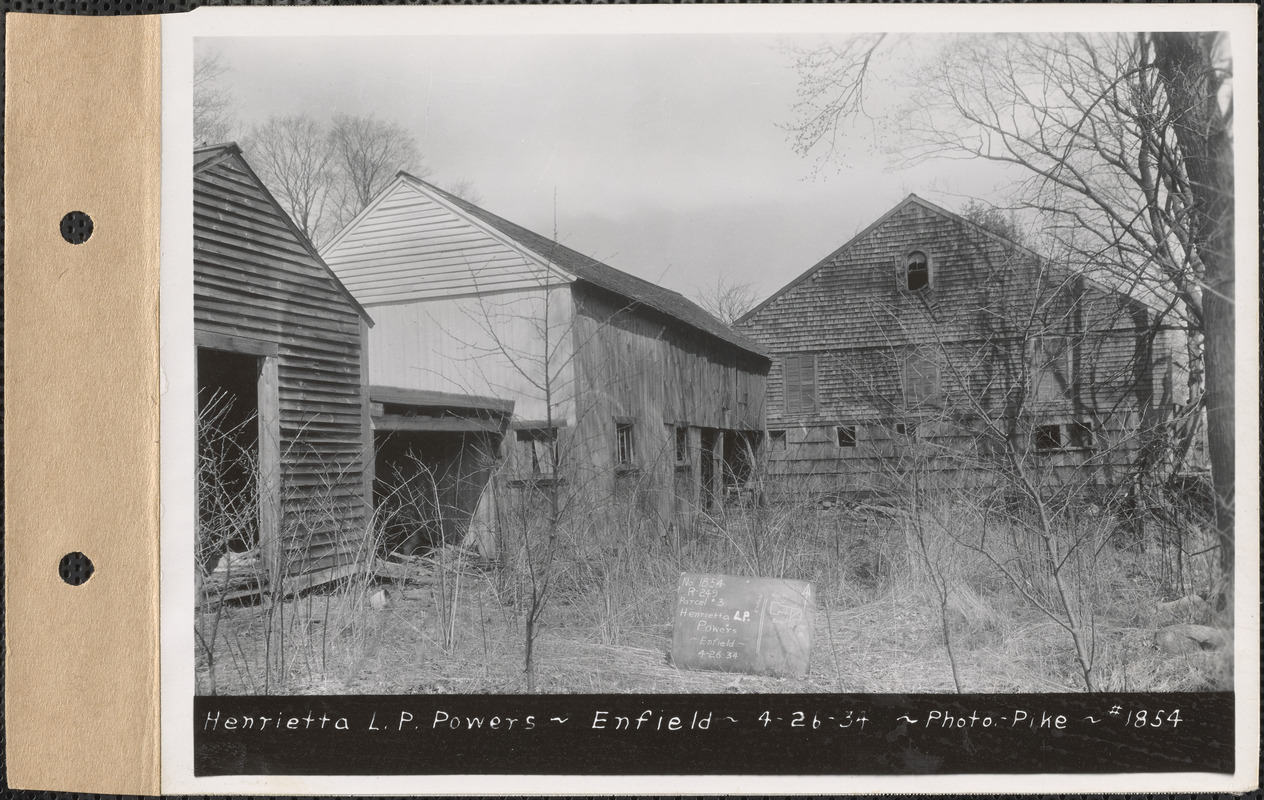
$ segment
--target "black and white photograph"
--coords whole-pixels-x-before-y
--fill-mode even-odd
[[[196,401],[192,546],[192,687],[197,698],[392,696],[629,696],[636,713],[587,711],[584,728],[699,727],[699,718],[635,706],[635,696],[930,695],[1224,696],[1232,768],[1235,624],[1258,619],[1251,597],[1235,606],[1235,544],[1256,537],[1253,519],[1235,539],[1235,447],[1255,447],[1235,425],[1235,274],[1256,256],[1235,251],[1235,59],[1255,42],[1224,30],[814,33],[800,28],[764,33],[309,33],[194,35],[192,52],[191,359]],[[1074,718],[1177,732],[1181,713],[1109,700]],[[858,708],[828,716],[827,727],[845,729],[866,712]],[[1026,711],[997,709],[997,726],[1027,725]],[[412,711],[383,717],[403,731]]]

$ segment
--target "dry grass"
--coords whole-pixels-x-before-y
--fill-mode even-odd
[[[599,563],[573,562],[558,565],[559,587],[542,616],[535,652],[535,691],[547,693],[860,692],[903,693],[955,691],[937,600],[923,563],[908,556],[903,522],[836,511],[810,510],[813,520],[798,526],[793,514],[776,523],[800,531],[794,545],[775,555],[787,575],[806,577],[819,585],[812,665],[805,679],[776,678],[674,669],[668,661],[676,579],[681,569],[739,573],[750,551],[741,540],[717,523],[676,554],[661,543],[620,549]],[[285,673],[273,675],[267,691],[282,693],[515,693],[527,691],[523,665],[523,611],[502,575],[451,557],[446,581],[417,587],[386,586],[394,595],[389,607],[374,610],[366,596],[379,587],[372,583],[332,587],[285,602]],[[1084,690],[1074,650],[1064,629],[991,571],[980,554],[939,543],[936,565],[949,585],[948,615],[962,690],[970,692],[1063,692]],[[1231,655],[1220,651],[1171,656],[1152,649],[1154,629],[1165,622],[1155,609],[1165,590],[1143,572],[1155,555],[1108,548],[1095,561],[1093,597],[1095,665],[1103,691],[1183,691],[1232,687]],[[201,690],[248,694],[263,691],[265,630],[278,615],[259,605],[243,604],[222,608],[216,675],[213,683],[203,658],[199,678]],[[830,537],[849,537],[836,558]],[[462,570],[459,595],[453,603],[456,570]]]

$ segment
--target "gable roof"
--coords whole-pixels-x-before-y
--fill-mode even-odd
[[[272,193],[249,165],[235,141],[221,144],[198,147],[194,149],[194,175],[199,174],[229,159],[235,160],[240,168],[244,170],[256,184],[299,243],[333,283],[335,289],[344,296],[361,317],[372,327],[374,322],[370,315],[325,262],[309,239],[297,226]]]
[[[1027,247],[945,208],[920,197],[911,192],[907,197],[851,238],[844,244],[819,261],[737,319],[734,324],[741,325],[749,320],[817,272],[833,262],[879,227],[911,205],[917,205],[957,223],[1018,251],[1042,264],[1048,264],[1050,260]],[[1120,290],[1113,290],[1086,274],[1078,276],[1089,285],[1109,294],[1120,294]]]
[[[662,313],[699,331],[753,354],[766,358],[766,354],[755,342],[720,321],[683,295],[617,269],[507,220],[416,177],[401,171],[399,176],[414,186],[435,196],[532,253],[547,266],[559,268],[581,281]]]

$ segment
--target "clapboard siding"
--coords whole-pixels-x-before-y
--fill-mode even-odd
[[[965,419],[994,416],[1020,402],[1024,416],[1051,424],[1090,420],[1116,447],[1098,447],[1110,463],[1091,451],[1051,453],[1037,462],[1058,481],[1112,475],[1137,452],[1136,414],[1152,412],[1157,402],[1173,402],[1175,366],[1169,366],[1170,336],[1150,344],[1148,312],[1141,302],[1054,267],[1040,257],[912,195],[865,231],[744,317],[736,326],[773,354],[767,396],[769,429],[786,431],[786,448],[772,455],[773,472],[796,485],[822,491],[878,488],[889,481],[893,464],[912,457],[916,448],[886,434],[898,422],[953,420],[959,429],[929,436],[922,443],[937,472],[961,482],[977,479],[975,440]],[[1068,343],[1069,366],[1058,375],[1066,384],[1065,393],[1035,392],[1033,347],[1041,335]],[[785,373],[788,356],[796,356],[793,367],[815,363],[815,403],[787,403]],[[931,401],[912,392],[909,363],[930,360],[938,367],[940,395]],[[929,255],[932,286],[924,291],[908,291],[904,270],[906,258],[915,249]],[[852,450],[837,446],[837,425],[856,425],[862,441]]]
[[[529,288],[400,304],[369,306],[376,323],[369,336],[370,377],[372,385],[514,399],[516,416],[522,419],[546,418],[545,388],[553,394],[553,415],[563,420],[573,416],[570,395],[573,388],[572,330],[573,310],[570,286],[547,289]],[[549,357],[545,358],[545,332],[542,323],[548,315]]]
[[[234,147],[194,171],[194,317],[197,332],[257,339],[277,345],[279,421],[281,535],[284,564],[292,573],[307,573],[350,562],[360,548],[367,520],[365,485],[364,403],[361,371],[363,314],[277,207]]]
[[[657,484],[653,512],[664,525],[671,523],[672,489],[680,473],[674,460],[675,426],[688,426],[695,451],[700,430],[761,431],[767,358],[750,342],[684,297],[596,261],[404,173],[324,249],[326,260],[375,318],[367,349],[373,385],[512,400],[515,425],[535,432],[506,436],[499,454],[505,459],[497,484],[502,490],[529,485],[541,467],[530,458],[548,419],[556,426],[565,479],[584,494],[584,507],[594,510],[615,498],[615,419],[636,419],[637,479]]]
[[[398,181],[357,220],[327,246],[322,256],[353,294],[365,305],[471,294],[494,286],[500,290],[533,288],[542,284],[539,266],[520,251],[474,225],[443,204],[417,190],[406,181]]]

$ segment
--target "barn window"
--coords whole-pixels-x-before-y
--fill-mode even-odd
[[[1065,336],[1052,335],[1035,337],[1032,341],[1032,394],[1034,402],[1045,403],[1063,401],[1069,398],[1072,384],[1072,351],[1069,338]]]
[[[1072,422],[1066,426],[1068,446],[1073,449],[1091,449],[1094,445],[1093,430],[1091,424],[1083,422]]]
[[[783,429],[769,430],[769,439],[770,449],[775,452],[780,451],[785,451],[787,448],[787,431]]]
[[[918,291],[930,288],[931,282],[931,270],[930,261],[926,253],[918,249],[909,253],[906,257],[904,267],[904,278],[907,291]]]
[[[842,448],[855,448],[857,439],[856,440],[857,429],[855,425],[843,425],[836,428],[836,433],[838,446]]]
[[[914,352],[907,355],[903,367],[903,378],[906,404],[910,409],[926,405],[937,405],[942,399],[939,364],[923,354]]]
[[[540,427],[520,429],[516,431],[516,439],[523,451],[522,472],[526,473],[529,464],[529,475],[533,477],[550,477],[556,475],[560,462],[560,454],[557,428]]]
[[[675,461],[677,465],[685,465],[689,463],[689,453],[688,426],[675,426]]]
[[[1035,449],[1039,452],[1048,452],[1062,449],[1062,425],[1051,424],[1053,425],[1039,425],[1035,427],[1033,438]]]
[[[783,365],[783,376],[786,414],[814,414],[818,409],[818,401],[816,363],[816,355],[806,354],[785,355]]]
[[[1093,448],[1093,430],[1091,424],[1083,422],[1071,422],[1063,424],[1048,424],[1036,426],[1033,432],[1033,445],[1037,452],[1050,452],[1062,450],[1084,450]]]
[[[634,424],[628,420],[621,422],[616,422],[616,467],[627,468],[635,466],[634,433]]]

